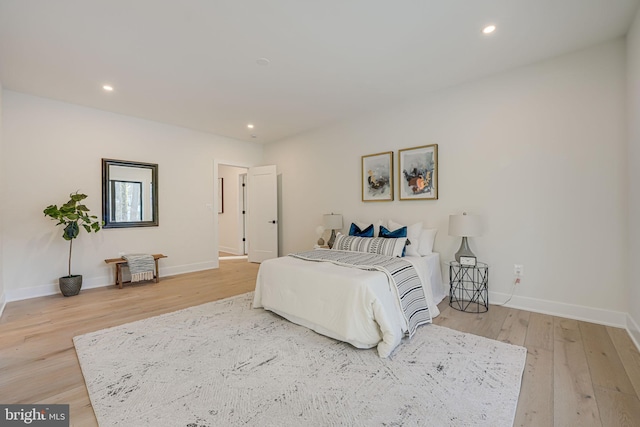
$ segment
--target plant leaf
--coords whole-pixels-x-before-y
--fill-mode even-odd
[[[70,195],[71,199],[70,202],[77,202],[87,198],[87,195],[76,192],[77,193],[71,193]]]
[[[67,226],[65,227],[63,237],[67,240],[75,239],[78,236],[79,232],[79,226],[77,222],[75,221],[71,221],[73,222],[69,222]]]

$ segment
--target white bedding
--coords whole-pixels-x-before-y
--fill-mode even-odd
[[[312,262],[286,256],[262,262],[258,273],[253,306],[257,308],[263,307],[293,322],[335,339],[347,342],[359,348],[370,348],[376,346],[380,357],[388,357],[400,342],[407,328],[398,300],[384,273],[340,266],[327,262]],[[444,297],[438,253],[430,256],[403,258],[413,264],[421,278],[432,318],[440,314],[436,304]]]

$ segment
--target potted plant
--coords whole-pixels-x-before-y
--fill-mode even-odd
[[[79,202],[85,199],[88,195],[76,193],[70,193],[70,200],[59,208],[55,205],[51,205],[44,209],[44,215],[59,222],[55,225],[63,225],[64,229],[62,237],[69,242],[68,276],[59,277],[59,286],[61,291],[64,296],[72,296],[78,294],[82,285],[82,275],[72,275],[71,271],[72,241],[79,235],[81,225],[88,232],[96,232],[100,230],[100,224],[95,216],[88,214],[89,210],[85,205]]]

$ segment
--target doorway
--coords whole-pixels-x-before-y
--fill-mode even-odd
[[[248,168],[222,164],[218,164],[218,246],[219,250],[218,255],[219,259],[238,259],[247,258],[247,214],[247,186],[246,188]]]

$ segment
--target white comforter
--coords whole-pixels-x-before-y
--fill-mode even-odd
[[[376,346],[380,357],[388,357],[401,341],[407,327],[399,302],[385,274],[378,271],[370,271],[340,266],[327,262],[310,262],[288,256],[266,261],[261,264],[258,274],[253,305],[255,309],[263,307],[293,322],[335,339],[347,342],[359,348],[370,348]],[[430,282],[430,274],[426,260],[420,257],[404,257],[414,265],[422,281],[426,297],[432,317],[438,316],[439,312],[433,298]]]

